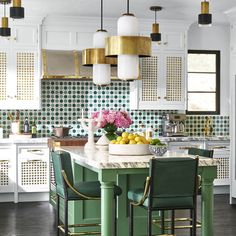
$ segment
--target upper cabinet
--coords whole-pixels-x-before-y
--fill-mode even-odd
[[[6,38],[0,37],[0,85],[0,109],[40,109],[40,79],[39,70],[40,66],[39,41],[39,26],[25,25],[27,26],[16,26],[12,27],[12,34],[10,38]]]
[[[186,110],[186,59],[187,55],[186,38],[186,31],[162,32],[162,41],[158,43],[153,41],[152,46],[152,56],[148,58],[140,58],[140,66],[141,80],[139,81],[132,82],[130,88],[130,109],[139,110]]]

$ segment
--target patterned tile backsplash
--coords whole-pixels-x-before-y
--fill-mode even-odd
[[[71,126],[70,134],[73,136],[85,136],[86,132],[77,120],[77,118],[81,116],[81,109],[83,109],[86,115],[92,111],[103,109],[124,109],[130,112],[131,117],[134,122],[130,128],[130,130],[139,131],[139,124],[142,123],[147,127],[151,126],[156,130],[156,134],[162,133],[162,114],[171,111],[157,111],[153,110],[147,111],[129,111],[129,82],[115,81],[108,87],[96,87],[91,81],[65,80],[50,80],[41,82],[42,106],[41,110],[20,110],[21,123],[21,127],[23,130],[23,120],[28,117],[31,125],[34,117],[36,117],[37,129],[37,137],[44,137],[51,136],[53,126]],[[205,124],[206,116],[187,116],[186,125],[186,131],[191,136],[196,135],[198,136],[203,135],[203,131]],[[229,116],[212,116],[213,131],[213,135],[229,135]],[[0,126],[2,126],[4,130],[4,137],[8,137],[10,130],[10,121],[7,117],[8,112],[16,113],[16,111],[8,110],[0,110]],[[102,130],[98,130],[96,135],[101,135]]]

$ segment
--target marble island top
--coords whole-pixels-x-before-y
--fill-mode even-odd
[[[64,146],[60,149],[70,153],[72,157],[77,164],[97,170],[102,169],[115,169],[138,168],[149,168],[149,160],[154,157],[154,155],[134,156],[127,156],[109,155],[108,151],[104,151],[98,150],[94,151],[88,150],[84,150],[84,146]],[[210,158],[199,157],[199,166],[213,166],[218,164],[219,162],[218,160]],[[183,154],[172,152],[167,151],[167,153],[162,157],[191,157],[188,155],[183,153]]]

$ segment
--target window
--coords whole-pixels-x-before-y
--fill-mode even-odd
[[[187,85],[188,83],[187,94],[188,99],[187,106],[187,114],[220,114],[220,51],[196,50],[188,50],[188,78]]]

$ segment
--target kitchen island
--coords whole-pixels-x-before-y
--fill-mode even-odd
[[[109,155],[107,151],[103,151],[99,150],[95,151],[84,151],[83,147],[68,146],[66,147],[62,147],[62,149],[69,152],[75,163],[75,175],[80,178],[85,179],[84,170],[82,169],[88,169],[94,172],[98,173],[98,178],[101,183],[102,196],[101,203],[101,220],[102,228],[101,226],[102,236],[112,236],[112,221],[113,189],[115,182],[122,188],[123,192],[122,196],[118,199],[118,235],[128,235],[127,190],[132,187],[133,188],[137,186],[137,181],[141,187],[143,184],[139,175],[145,176],[148,175],[149,161],[153,156],[152,155],[142,156],[117,156]],[[199,158],[199,173],[202,178],[202,192],[201,199],[202,197],[201,209],[202,221],[201,236],[213,236],[213,181],[217,173],[217,162],[215,159],[203,158]],[[135,221],[136,235],[138,236],[146,233],[146,218],[143,214],[143,212],[138,212]],[[71,212],[71,216],[75,221],[79,218],[85,219],[85,215],[84,207],[82,212],[83,216],[80,216],[75,205],[73,212]],[[182,156],[182,157],[187,155],[173,152],[167,152],[165,156],[167,157]]]

